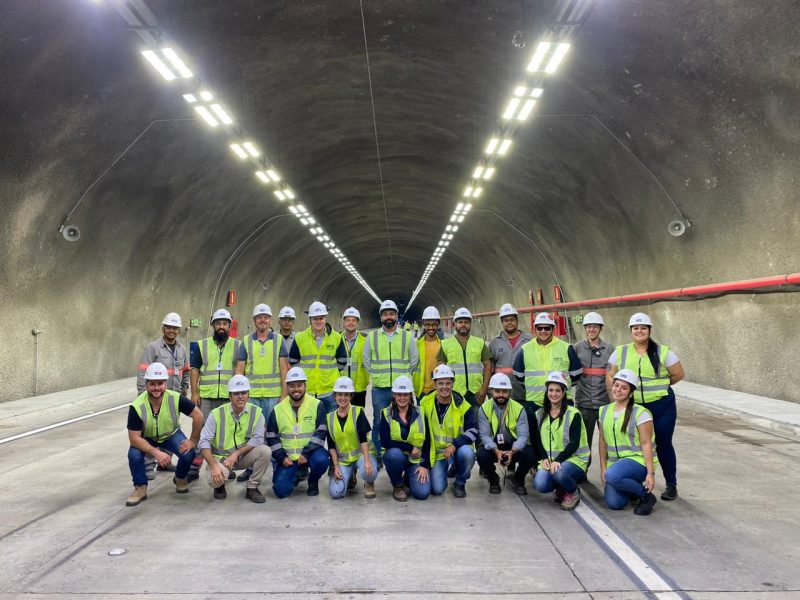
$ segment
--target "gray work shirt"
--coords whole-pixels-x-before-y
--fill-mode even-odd
[[[283,343],[286,354],[288,356],[294,342],[295,337],[296,333],[293,329],[289,336],[285,338],[283,338],[282,334],[278,333],[283,339]]]
[[[575,406],[582,408],[598,408],[609,403],[609,400],[605,384],[606,371],[609,359],[615,349],[613,345],[600,339],[598,345],[592,349],[586,339],[573,344],[573,347],[582,365],[583,369],[580,378],[573,388],[574,392]]]
[[[216,419],[214,412],[211,412],[207,418],[201,433],[198,445],[199,450],[206,448],[211,450],[211,446],[217,427]],[[265,433],[265,418],[261,413],[252,431],[251,437],[247,442],[248,446],[256,447],[264,443]],[[239,416],[233,410],[231,403],[223,405],[223,410],[231,411],[234,421],[238,423],[243,413],[248,410],[247,404]]]
[[[190,381],[190,371],[187,351],[178,341],[172,349],[162,338],[149,344],[145,348],[140,361],[137,373],[137,389],[139,394],[145,391],[145,371],[150,364],[157,362],[164,364],[168,371],[167,389],[181,393],[189,390]]]
[[[479,433],[482,444],[488,450],[492,450],[498,447],[496,442],[496,438],[492,435],[491,424],[483,409],[478,409],[479,424]],[[516,425],[517,439],[512,443],[512,448],[521,451],[525,448],[529,437],[529,426],[526,411],[521,410]],[[499,423],[499,428],[498,433],[503,435],[505,443],[508,443],[512,438],[505,425],[505,420],[501,418],[505,408],[495,404],[494,407]]]
[[[516,346],[512,347],[505,331],[501,331],[498,335],[490,340],[489,344],[489,348],[492,354],[493,370],[494,373],[504,373],[510,378],[512,386],[512,391],[511,398],[518,401],[522,402],[526,400],[526,396],[524,383],[518,380],[513,374],[513,363],[516,358],[522,351],[522,346],[529,341],[533,340],[533,336],[529,333],[521,331],[517,340]]]

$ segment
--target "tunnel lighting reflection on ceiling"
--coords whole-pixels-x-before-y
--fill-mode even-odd
[[[490,155],[496,154],[499,156],[504,156],[507,152],[511,145],[512,141],[511,139],[503,139],[495,137],[492,137],[489,141],[485,149],[485,154]]]
[[[527,72],[532,72],[543,71],[550,74],[555,72],[570,47],[570,43],[555,43],[544,41],[539,43],[535,51],[527,68]]]
[[[476,180],[480,179],[487,180],[491,179],[495,172],[495,167],[485,167],[482,165],[478,165],[473,172],[472,178]]]
[[[182,97],[189,103],[191,104],[197,102],[197,98],[192,94],[184,94]]]
[[[213,100],[213,95],[211,92],[207,91],[201,91],[200,90],[199,95],[201,99],[202,100],[206,102]]]
[[[259,180],[266,184],[270,183],[270,180],[266,173],[260,170],[255,172],[255,174]]]
[[[222,108],[220,104],[216,103],[215,104],[211,104],[209,108],[213,111],[216,117],[224,124],[229,125],[233,123],[233,119],[229,116],[227,112]]]
[[[145,58],[165,80],[169,81],[180,78],[192,78],[193,74],[186,66],[184,62],[172,48],[162,48],[158,52],[151,50],[142,51],[141,53]],[[166,58],[166,63],[162,58]],[[160,52],[161,56],[157,53]]]
[[[260,152],[256,148],[251,142],[246,142],[242,143],[233,143],[229,146],[240,159],[246,159],[249,157],[256,157],[260,156]]]
[[[205,106],[196,106],[195,108],[196,112],[200,115],[209,126],[214,127],[218,127],[219,123],[211,114]]]

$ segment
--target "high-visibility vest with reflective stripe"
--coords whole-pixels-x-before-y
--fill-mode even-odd
[[[568,350],[570,345],[554,336],[548,344],[542,345],[535,339],[525,344],[522,348],[524,360],[524,375],[526,395],[526,401],[532,402],[541,407],[546,389],[545,382],[550,371],[560,371],[568,382],[570,381],[569,368],[569,359]],[[568,386],[566,393],[566,399],[571,399],[571,392]]]
[[[277,398],[281,396],[280,362],[280,351],[283,339],[278,334],[273,333],[272,338],[262,343],[253,339],[252,335],[248,335],[244,341],[247,353],[247,360],[245,366],[245,373],[251,384],[250,398]]]
[[[311,328],[307,328],[296,335],[295,340],[301,356],[298,366],[304,369],[307,379],[307,387],[308,393],[316,396],[330,394],[333,390],[333,386],[339,375],[339,368],[336,358],[336,352],[342,339],[338,332],[326,333],[321,344],[318,348]]]
[[[336,410],[328,414],[328,430],[335,443],[339,463],[346,466],[351,464],[357,461],[361,455],[361,451],[356,426],[357,420],[363,409],[357,406],[351,406],[343,429]],[[369,440],[370,451],[374,448]]]
[[[441,346],[447,360],[447,365],[455,372],[454,390],[463,395],[469,390],[474,393],[479,392],[483,384],[483,366],[481,358],[485,344],[485,340],[471,335],[467,340],[466,348],[462,347],[457,338],[453,337],[442,340]]]
[[[634,401],[640,404],[655,401],[667,395],[670,387],[670,380],[668,371],[665,365],[669,350],[668,346],[658,345],[659,363],[659,369],[657,373],[653,368],[648,354],[639,355],[636,351],[633,342],[617,348],[618,356],[618,369],[628,368],[640,377],[640,386],[634,393]]]
[[[382,329],[376,329],[370,335],[370,373],[374,387],[386,388],[391,386],[394,380],[400,375],[411,376],[410,367],[410,344],[414,342],[407,330],[397,329],[390,339]]]
[[[425,380],[426,356],[425,348],[426,349],[425,341],[427,336],[423,336],[416,341],[419,359],[417,367],[413,374],[414,391],[417,397],[422,396]],[[440,346],[441,348],[441,340],[437,337]]]
[[[554,460],[566,447],[570,441],[570,426],[574,418],[580,421],[581,430],[579,446],[567,460],[586,471],[590,454],[590,449],[587,438],[585,425],[579,410],[572,406],[567,405],[566,411],[561,419],[551,419],[549,415],[544,415],[544,408],[538,409],[536,413],[537,424],[540,423],[539,428],[542,444],[550,460]]]
[[[361,392],[367,389],[369,382],[369,373],[363,365],[363,347],[366,339],[366,335],[358,331],[351,350],[349,342],[342,336],[343,341],[348,357],[348,366],[342,371],[342,375],[349,377],[354,383],[355,392]]]
[[[418,412],[417,416],[413,422],[409,424],[408,438],[403,438],[400,424],[397,419],[392,418],[392,406],[386,408],[382,410],[383,417],[390,426],[390,436],[392,440],[407,443],[421,450],[425,441],[425,427],[422,412]],[[419,464],[421,461],[421,456],[413,458],[409,452],[404,452],[411,464]]]
[[[166,389],[162,398],[161,408],[157,417],[153,413],[152,407],[148,399],[148,392],[144,392],[137,397],[131,405],[142,420],[143,424],[142,437],[161,443],[169,439],[179,428],[179,414],[178,409],[180,393]]]
[[[513,440],[505,440],[505,443],[513,442],[518,438],[516,428],[520,413],[525,409],[519,402],[509,399],[507,402],[507,408],[504,421],[506,430]],[[496,436],[500,428],[499,418],[498,417],[496,407],[502,412],[506,407],[499,407],[494,400],[488,397],[481,407],[489,422],[493,438]]]
[[[229,338],[226,342],[221,353],[213,338],[209,337],[199,341],[198,346],[201,354],[202,366],[200,374],[198,390],[201,398],[228,398],[227,386],[229,379],[233,376],[241,342],[236,339]]]
[[[260,408],[252,404],[246,404],[237,422],[234,418],[231,404],[227,403],[211,411],[216,423],[216,430],[211,441],[211,450],[213,455],[219,459],[223,459],[248,443],[262,413]]]
[[[312,396],[306,395],[296,414],[288,396],[276,405],[274,410],[282,447],[292,460],[297,460],[304,449],[312,439],[316,426],[316,418],[320,401]]]
[[[431,446],[431,463],[444,458],[444,450],[459,436],[464,433],[464,415],[473,407],[461,396],[454,393],[443,418],[440,424],[436,406],[437,392],[433,391],[421,400],[420,409],[423,413],[431,430],[430,434],[433,442]]]
[[[642,451],[637,423],[642,412],[651,412],[641,405],[634,405],[626,431],[622,431],[624,412],[615,419],[614,412],[614,403],[600,407],[598,420],[607,446],[608,466],[624,458],[629,458],[646,467],[646,462]],[[654,465],[658,464],[656,453],[656,445],[655,432],[651,438]]]

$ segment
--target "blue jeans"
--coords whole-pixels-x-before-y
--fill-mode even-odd
[[[372,430],[372,437],[373,443],[376,449],[377,456],[381,458],[380,429],[381,412],[391,404],[392,395],[390,387],[384,388],[379,388],[373,387],[371,395],[372,397],[373,417]]]
[[[322,402],[325,409],[326,414],[337,410],[337,405],[335,401],[333,392],[325,394],[317,394],[315,397]]]
[[[152,440],[145,438],[148,443],[162,450],[170,452],[178,456],[178,461],[175,474],[175,477],[179,479],[185,479],[188,473],[196,454],[194,448],[183,454],[179,453],[179,446],[186,438],[185,434],[179,429],[168,439],[160,444]],[[148,481],[146,474],[145,458],[147,455],[137,448],[130,447],[128,453],[129,466],[133,481],[134,486],[147,485]]]
[[[541,493],[549,493],[558,487],[569,493],[573,493],[577,490],[578,483],[584,475],[585,471],[573,463],[564,461],[561,465],[558,471],[554,474],[541,468],[537,470],[533,483],[533,487]]]
[[[280,399],[279,397],[269,398],[258,398],[250,397],[248,402],[260,408],[264,417],[265,421],[268,421],[270,414],[277,404],[279,403]]]
[[[656,439],[656,453],[667,485],[674,486],[678,485],[676,476],[677,464],[676,455],[672,440],[677,418],[677,411],[674,393],[670,387],[668,395],[644,405],[652,414],[654,431]]]
[[[372,464],[373,470],[372,476],[368,477],[365,470],[365,461],[363,455],[359,457],[357,461],[348,465],[339,464],[339,468],[344,479],[338,480],[332,476],[329,477],[329,493],[333,499],[338,499],[342,498],[346,495],[348,482],[354,469],[358,469],[362,479],[366,482],[373,482],[376,480],[378,473],[377,458],[374,454],[370,453],[369,457]]]
[[[431,481],[430,476],[425,483],[420,483],[417,479],[417,473],[418,465],[410,462],[408,458],[404,452],[398,448],[390,448],[384,453],[383,462],[391,482],[394,487],[401,487],[404,483],[404,474],[408,477],[411,494],[416,500],[423,500],[427,499],[431,491]]]
[[[470,477],[470,473],[476,459],[476,454],[472,446],[464,445],[457,449],[453,456],[455,461],[456,469],[456,476],[454,482],[454,486],[463,487]],[[431,470],[431,491],[433,495],[440,495],[448,488],[448,461],[441,459],[435,462]]]
[[[281,498],[285,498],[291,495],[299,480],[299,464],[295,460],[292,465],[287,467],[280,463],[276,464],[273,470],[273,491],[276,497]],[[328,452],[323,447],[319,447],[312,452],[308,458],[310,472],[308,480],[309,485],[316,484],[328,468],[330,461]]]
[[[604,495],[607,506],[613,510],[620,510],[625,508],[631,498],[643,498],[647,493],[642,483],[646,479],[647,471],[645,466],[630,458],[624,458],[608,467],[605,476],[606,485]]]

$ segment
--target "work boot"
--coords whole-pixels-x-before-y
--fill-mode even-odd
[[[559,504],[563,501],[564,497],[566,494],[565,490],[562,488],[558,487],[555,489],[554,498],[554,502],[559,503]]]
[[[451,464],[448,470],[448,475],[447,473],[448,478],[455,478],[456,476],[456,467],[454,462],[453,464]]]
[[[642,497],[638,505],[634,510],[634,514],[640,516],[646,516],[651,514],[653,508],[657,501],[656,496],[649,492],[643,497]]]
[[[248,481],[252,474],[252,470],[251,468],[247,468],[236,478],[237,482],[243,482]]]
[[[463,498],[467,496],[464,484],[460,484],[454,483],[453,489],[453,493],[454,497],[459,498]]]
[[[376,495],[374,484],[373,482],[364,482],[364,497],[368,499],[375,499]]]
[[[255,503],[265,503],[265,498],[258,488],[247,488],[245,497]]]
[[[188,488],[188,483],[187,479],[181,479],[173,476],[173,482],[176,489],[176,493],[181,494],[188,493],[189,489]]]
[[[202,467],[203,459],[200,457],[195,457],[193,460],[192,465],[189,472],[187,476],[187,481],[191,482],[199,479],[199,472],[201,465]]]
[[[236,479],[236,474],[234,470],[230,470],[227,478],[228,480],[232,480]]]
[[[490,480],[489,482],[489,486],[488,490],[490,494],[500,494],[502,490],[500,485],[499,483],[499,479],[495,480]]]
[[[298,479],[299,481],[303,481],[307,479],[309,475],[309,470],[308,465],[300,465],[298,469]]]
[[[126,502],[126,506],[136,506],[142,501],[147,500],[147,485],[134,486],[133,493],[127,498]]]
[[[528,493],[525,484],[524,477],[520,478],[515,476],[512,480],[512,485],[514,493],[518,495],[527,495]]]
[[[404,486],[393,486],[393,498],[397,501],[402,502],[406,502],[408,498],[407,494],[405,490]]]
[[[675,500],[678,496],[677,487],[673,485],[667,485],[664,491],[661,495],[661,499],[666,501],[670,501]]]
[[[222,484],[221,486],[214,488],[214,498],[218,500],[223,500],[227,498],[227,494],[225,484]]]
[[[354,469],[351,473],[351,474],[348,481],[347,488],[349,490],[351,490],[355,488],[357,484],[357,471]]]
[[[318,482],[313,482],[309,481],[308,486],[307,492],[306,492],[308,496],[315,496],[319,495],[319,491]]]
[[[580,501],[580,493],[579,489],[576,489],[575,492],[569,493],[570,492],[565,493],[562,500],[560,504],[560,509],[569,511],[574,510]]]

